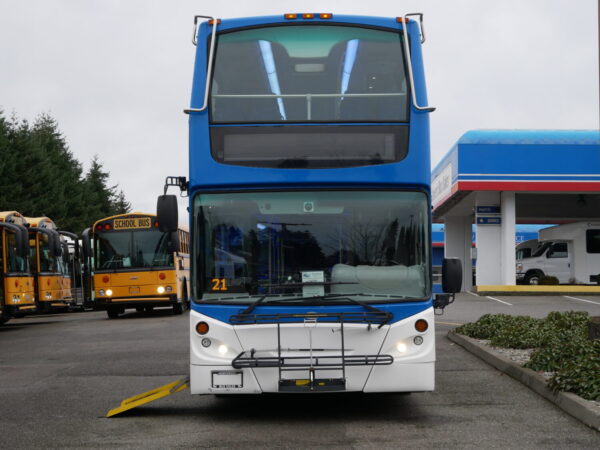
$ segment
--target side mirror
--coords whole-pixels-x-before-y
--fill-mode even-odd
[[[17,249],[17,255],[24,258],[28,257],[30,252],[29,237],[29,232],[24,226],[19,226],[19,233],[17,233],[17,238],[18,242]]]
[[[157,204],[157,218],[159,230],[163,232],[175,232],[178,228],[178,218],[177,197],[174,195],[162,195],[158,197]]]
[[[442,289],[444,293],[454,294],[461,291],[462,283],[462,266],[461,261],[457,258],[446,258],[443,260],[442,271]]]
[[[60,235],[56,232],[52,232],[49,236],[49,241],[53,256],[58,257],[62,256],[62,247],[60,239]]]
[[[83,255],[84,259],[87,259],[91,257],[91,245],[90,232],[90,228],[86,228],[82,233],[82,247]]]
[[[179,231],[175,231],[170,233],[168,245],[168,252],[171,253],[178,251],[180,246]]]

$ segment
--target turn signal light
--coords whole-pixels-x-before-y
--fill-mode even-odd
[[[109,276],[104,275],[102,279],[103,283],[108,283],[109,281]]]
[[[415,325],[415,329],[419,332],[425,332],[428,328],[428,323],[427,321],[423,319],[420,319],[416,321]]]
[[[160,274],[159,272],[159,277],[162,281],[163,280],[166,278],[166,274],[161,272]]]
[[[284,14],[284,19],[290,20],[293,19],[297,19],[297,14],[293,13],[286,13],[288,14]]]
[[[205,335],[209,330],[209,325],[205,322],[198,322],[196,326],[196,332],[201,335]]]

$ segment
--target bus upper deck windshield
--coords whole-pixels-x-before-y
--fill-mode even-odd
[[[408,117],[408,101],[402,38],[398,32],[352,26],[320,25],[288,25],[256,28],[224,33],[218,37],[211,96],[211,117],[213,123],[297,122],[406,122]]]

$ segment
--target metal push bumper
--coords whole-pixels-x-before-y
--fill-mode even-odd
[[[347,355],[344,342],[344,323],[365,323],[369,328],[375,325],[380,328],[391,319],[391,313],[383,311],[370,312],[344,312],[293,314],[271,314],[267,315],[251,314],[245,314],[235,315],[230,318],[230,323],[234,325],[244,325],[272,323],[277,326],[277,356],[273,356],[271,351],[266,352],[254,349],[243,351],[233,359],[232,364],[233,369],[253,369],[274,368],[278,369],[278,391],[283,392],[322,392],[343,391],[347,390],[347,367],[364,366],[379,366],[390,365],[395,361],[391,355],[381,354]],[[298,349],[287,349],[282,354],[281,333],[281,325],[286,323],[302,321],[309,330],[319,322],[340,323],[340,347],[335,354],[320,354],[321,350],[313,348],[312,333],[308,348]],[[317,373],[325,371],[341,373],[341,377],[317,377]],[[289,372],[305,372],[306,376],[302,378],[287,378],[283,376]]]

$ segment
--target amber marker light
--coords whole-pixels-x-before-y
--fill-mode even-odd
[[[303,19],[314,19],[314,14],[312,13],[304,13],[302,16]]]
[[[396,20],[398,23],[408,23],[409,19],[405,19],[402,17],[397,17]]]
[[[287,13],[285,14],[284,15],[284,19],[288,20],[297,19],[297,14],[293,13]]]
[[[428,323],[427,321],[423,319],[420,319],[416,321],[415,325],[415,329],[419,332],[425,332],[428,328]]]
[[[198,322],[196,325],[196,332],[201,335],[205,335],[209,330],[209,325],[205,322]]]
[[[320,15],[319,13],[319,18],[322,19],[332,19],[332,14],[330,13],[321,13]]]
[[[213,25],[215,20],[211,19],[208,21],[209,25]],[[219,19],[216,19],[216,22],[218,26],[221,22],[221,19],[217,18]]]

